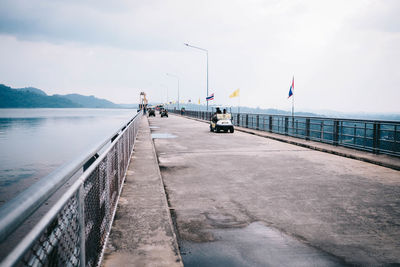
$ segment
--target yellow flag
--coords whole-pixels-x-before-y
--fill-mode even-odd
[[[241,89],[238,89],[236,90],[229,96],[230,98],[237,97],[239,96],[240,90]]]
[[[200,105],[201,104],[200,99],[199,97],[198,104]]]

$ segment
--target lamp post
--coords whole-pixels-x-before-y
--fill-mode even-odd
[[[187,43],[183,43],[188,47],[189,47],[201,50],[205,52],[206,52],[206,57],[207,61],[206,68],[207,78],[206,76],[207,82],[207,92],[206,97],[210,96],[209,95],[208,77],[208,50],[206,49],[194,46]],[[208,110],[208,101],[206,101],[207,103],[207,112]]]
[[[179,105],[180,100],[179,93],[179,77],[176,75],[168,73],[165,74],[168,76],[173,77],[177,79],[178,83],[178,111],[180,106]]]

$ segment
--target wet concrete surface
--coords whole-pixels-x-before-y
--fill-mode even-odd
[[[184,265],[188,267],[195,266],[218,266],[222,267],[245,266],[266,266],[267,263],[273,266],[296,266],[300,267],[319,266],[331,267],[342,266],[346,266],[340,259],[309,246],[275,229],[267,227],[261,222],[254,222],[243,228],[219,229],[209,230],[217,239],[212,242],[197,243],[188,241],[181,241],[181,254],[183,259]]]
[[[394,266],[400,262],[400,172],[395,170],[363,162],[239,132],[232,134],[218,134],[209,132],[207,124],[171,115],[169,119],[150,118],[150,125],[160,127],[152,129],[152,133],[169,133],[176,136],[176,138],[154,140],[160,168],[182,251],[189,249],[191,254],[182,255],[186,259],[208,260],[203,255],[211,253],[209,257],[241,255],[235,258],[241,266],[243,253],[249,253],[245,247],[258,243],[257,239],[262,238],[264,231],[258,231],[249,236],[249,240],[233,238],[229,231],[245,231],[256,222],[270,229],[300,242],[309,248],[313,248],[312,252],[303,255],[328,255],[329,264],[351,264],[367,266]],[[279,266],[281,262],[275,256],[274,248],[262,243],[259,247],[266,247],[264,251],[264,261],[255,263],[265,266]],[[294,248],[287,251],[288,266],[296,266],[296,259],[290,260],[290,255],[296,256],[301,249]],[[218,249],[212,246],[220,243],[224,244]],[[276,248],[280,246],[281,242],[275,242]],[[314,256],[309,256],[311,264]],[[246,260],[250,265],[255,262]]]
[[[161,139],[176,138],[176,136],[168,133],[155,133],[151,134],[151,137],[154,139]],[[153,128],[151,129],[155,129],[157,128]]]

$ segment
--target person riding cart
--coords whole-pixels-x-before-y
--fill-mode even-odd
[[[217,108],[215,113],[212,117],[210,123],[210,130],[211,132],[215,131],[217,132],[222,131],[226,132],[230,131],[232,134],[234,131],[234,127],[231,120],[232,119],[231,114],[228,114],[224,108],[224,110],[223,114],[219,108]]]

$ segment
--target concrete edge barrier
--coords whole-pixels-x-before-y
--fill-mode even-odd
[[[341,150],[350,150],[348,151],[340,151],[333,146],[332,145],[332,149],[326,148],[322,146],[330,145],[323,143],[319,144],[312,141],[303,140],[303,139],[295,140],[298,138],[287,136],[282,136],[282,139],[278,136],[273,136],[268,132],[252,129],[235,126],[235,130],[254,135],[282,142],[307,148],[318,151],[332,154],[373,164],[389,168],[396,170],[400,170],[400,159],[398,164],[395,163],[387,162],[379,158],[375,159],[368,157],[368,155],[358,155],[361,153],[369,153],[364,151],[351,149],[346,147],[340,147]],[[194,120],[205,123],[208,123],[208,121],[200,119],[182,115],[176,114],[172,114],[175,115],[182,116],[182,117]],[[273,133],[275,135],[279,135],[274,133]],[[390,157],[390,156],[384,155]]]
[[[136,157],[135,159],[131,158],[124,185],[124,189],[121,195],[123,202],[118,201],[116,210],[118,219],[113,221],[112,227],[103,259],[100,266],[102,267],[125,266],[172,266],[183,267],[183,263],[176,234],[160,169],[154,142],[149,125],[149,121],[147,117],[143,116],[140,123],[140,129],[137,135],[138,139],[133,153],[130,157]],[[138,202],[144,205],[133,208]],[[144,168],[143,161],[145,161],[147,167]],[[146,202],[148,196],[150,201]],[[133,232],[135,236],[130,236]],[[117,213],[122,210],[122,213]]]
[[[171,229],[171,231],[173,235],[173,239],[174,245],[177,250],[176,252],[178,257],[180,261],[181,266],[184,266],[183,261],[181,256],[176,234],[174,224],[172,219],[170,207],[168,202],[167,193],[165,190],[165,186],[163,178],[159,167],[159,163],[155,147],[154,140],[155,139],[151,138],[152,150],[155,161],[157,165],[157,171],[160,183],[161,183],[162,189],[164,206],[167,211],[168,217],[168,222]],[[150,129],[150,133],[151,135],[151,131]],[[147,116],[146,119],[148,120]]]

